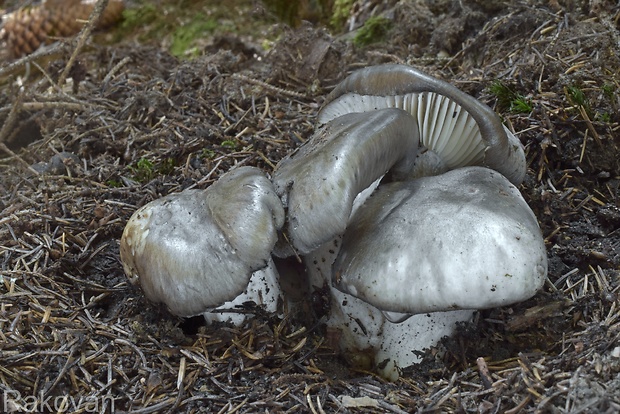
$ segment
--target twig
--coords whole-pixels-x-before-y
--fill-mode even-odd
[[[480,376],[480,377],[485,388],[488,389],[492,387],[492,379],[487,365],[486,362],[483,357],[479,357],[476,361],[478,368]]]
[[[9,130],[12,128],[16,121],[19,110],[22,105],[22,103],[24,92],[24,87],[20,85],[19,91],[13,104],[10,109],[9,114],[5,122],[0,131],[0,143],[4,143],[9,133]]]
[[[28,64],[28,63],[40,60],[41,58],[48,57],[52,55],[56,55],[61,53],[67,48],[67,44],[63,43],[56,43],[47,47],[40,49],[13,62],[5,66],[0,68],[0,78],[10,75],[16,72]]]
[[[77,37],[77,40],[75,48],[71,56],[59,78],[58,85],[63,85],[68,75],[76,60],[78,55],[82,49],[100,17],[103,11],[107,6],[109,0],[98,0],[90,16],[86,25],[82,29],[80,33]]]
[[[307,99],[306,95],[301,93],[280,88],[260,80],[249,77],[238,73],[234,73],[231,77],[250,83],[254,84],[278,94],[300,99]]]
[[[64,102],[60,101],[53,102],[28,102],[21,104],[21,109],[26,110],[38,110],[60,108],[71,109],[69,110],[79,111],[83,110],[86,105],[92,106],[91,104],[85,103]],[[0,113],[9,111],[9,107],[0,108]],[[3,136],[0,140],[6,139]],[[12,106],[15,107],[15,105]]]
[[[105,85],[112,79],[121,68],[131,61],[131,58],[128,56],[124,58],[119,62],[112,68],[111,69],[102,81],[101,84]]]

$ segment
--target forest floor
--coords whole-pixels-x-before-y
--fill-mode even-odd
[[[170,53],[178,38],[165,31],[181,23],[173,18],[161,27],[147,19],[139,32],[123,26],[103,37],[109,44],[93,43],[82,51],[67,84],[56,83],[73,49],[70,42],[57,57],[7,70],[7,59],[0,70],[0,166],[0,411],[173,413],[178,412],[343,412],[614,413],[620,411],[620,9],[616,1],[590,0],[489,2],[473,0],[358,1],[350,17],[354,29],[373,16],[384,16],[384,37],[363,47],[354,42],[354,34],[337,35],[307,22],[294,29],[275,22],[257,1],[185,2],[214,23],[201,38]],[[480,312],[453,337],[427,352],[422,363],[406,369],[394,383],[352,366],[325,343],[320,331],[292,318],[258,315],[241,328],[202,326],[198,320],[183,320],[148,302],[139,289],[127,283],[119,258],[119,241],[126,221],[137,208],[154,199],[188,188],[205,188],[235,165],[255,165],[268,172],[289,152],[313,134],[316,113],[328,92],[353,69],[384,63],[406,63],[453,84],[494,108],[526,147],[529,175],[519,188],[539,219],[548,251],[549,275],[543,290],[531,300],[513,306]],[[159,1],[141,13],[163,12],[182,3]]]

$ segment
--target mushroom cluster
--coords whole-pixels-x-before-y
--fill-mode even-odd
[[[364,355],[370,364],[388,378],[397,378],[400,369],[417,362],[416,353],[452,333],[456,322],[470,319],[474,310],[513,304],[533,296],[543,285],[547,271],[546,250],[536,218],[516,187],[524,179],[526,168],[523,146],[490,108],[451,85],[403,65],[382,65],[356,71],[334,89],[319,112],[316,132],[305,144],[278,164],[270,179],[254,167],[235,168],[206,190],[189,190],[156,200],[136,211],[129,221],[121,239],[121,260],[132,283],[139,283],[150,301],[162,302],[174,313],[185,317],[203,313],[208,320],[228,320],[240,325],[246,317],[237,310],[251,301],[275,313],[286,299],[279,278],[292,276],[274,265],[273,257],[301,257],[305,265],[304,275],[294,275],[310,288],[328,286],[331,308],[324,318],[327,328],[338,331],[339,347],[351,355]]]

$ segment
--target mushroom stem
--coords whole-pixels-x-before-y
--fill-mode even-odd
[[[256,309],[246,306],[250,303],[260,306],[263,312],[274,313],[278,312],[278,302],[283,299],[281,298],[282,289],[280,285],[279,274],[271,258],[268,262],[267,267],[253,272],[247,286],[244,291],[232,300],[228,301],[214,309],[209,310],[204,312],[203,315],[207,323],[220,322],[229,322],[237,326],[241,325],[245,320],[247,314],[255,313]]]
[[[336,118],[317,131],[313,137],[295,153],[280,162],[272,176],[275,189],[288,211],[288,235],[295,249],[305,255],[344,231],[356,196],[391,169],[397,174],[401,171],[408,171],[412,168],[419,143],[416,122],[408,113],[399,109],[384,109],[365,114],[349,114]]]

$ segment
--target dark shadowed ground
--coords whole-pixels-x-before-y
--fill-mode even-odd
[[[295,29],[278,25],[256,1],[231,1],[203,5],[185,2],[220,24],[193,43],[192,60],[171,56],[172,37],[145,35],[156,23],[145,21],[141,30],[128,28],[119,41],[114,33],[83,51],[68,83],[57,84],[73,46],[31,66],[27,78],[23,66],[7,74],[8,59],[0,69],[0,143],[6,145],[0,156],[0,412],[34,408],[41,411],[162,413],[167,412],[349,412],[612,413],[620,411],[620,114],[620,7],[615,1],[510,1],[505,3],[470,0],[359,1],[353,13],[358,24],[380,14],[389,21],[386,37],[367,46],[355,46],[352,35],[333,36],[326,30],[306,23]],[[549,278],[541,294],[523,304],[482,312],[441,347],[427,351],[423,364],[409,368],[395,384],[352,366],[329,347],[320,325],[292,316],[282,319],[259,313],[242,328],[201,326],[198,320],[184,321],[147,302],[139,290],[127,284],[118,256],[119,240],[126,222],[136,208],[152,200],[186,188],[205,188],[234,165],[256,165],[269,172],[282,157],[312,134],[316,112],[330,89],[355,68],[388,62],[407,63],[454,84],[493,107],[526,146],[529,175],[520,189],[539,219],[549,254]],[[168,10],[173,2],[157,2],[154,11]]]

